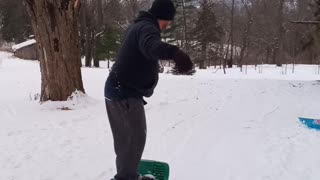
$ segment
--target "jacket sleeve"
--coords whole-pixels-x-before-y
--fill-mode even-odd
[[[139,48],[143,55],[148,59],[157,60],[161,59],[162,60],[166,60],[173,59],[173,58],[175,54],[179,49],[177,46],[171,45],[167,43],[162,42],[159,30],[154,27],[150,25],[145,25],[147,26],[142,27],[139,33],[138,39],[139,43]]]

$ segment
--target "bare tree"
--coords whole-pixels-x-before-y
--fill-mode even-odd
[[[229,68],[232,68],[233,63],[234,51],[234,18],[235,4],[235,0],[232,0],[231,13],[230,29],[230,44],[231,48],[230,53],[230,59],[228,59],[227,63]]]
[[[245,29],[243,34],[243,38],[242,45],[240,53],[240,58],[238,64],[240,68],[241,72],[242,70],[243,60],[249,44],[250,44],[249,40],[249,36],[251,32],[251,28],[253,23],[253,19],[252,10],[251,8],[250,10],[249,4],[253,2],[249,2],[246,0],[241,0],[245,9],[247,16],[247,21]],[[252,6],[250,7],[252,8]]]
[[[84,12],[83,10],[84,15],[83,15],[85,19],[83,28],[86,30],[82,31],[86,34],[84,34],[85,40],[85,66],[87,67],[91,67],[94,54],[95,34],[95,15],[94,17],[95,11],[95,2],[97,1],[84,1],[84,7],[83,5]]]
[[[284,6],[285,0],[279,0],[278,5],[278,16],[277,20],[278,28],[278,34],[276,38],[276,48],[274,52],[274,58],[273,56],[274,62],[277,66],[281,66],[284,56],[284,35],[285,31],[284,26]]]
[[[96,31],[97,33],[95,35],[95,43],[101,41],[101,36],[104,31],[107,28],[103,26],[103,5],[102,0],[96,0],[96,5],[97,9],[96,14]],[[95,50],[94,57],[94,67],[100,67],[100,60],[97,55],[96,51]]]
[[[66,100],[76,90],[84,92],[81,73],[80,49],[78,21],[80,6],[80,0],[45,0],[41,1],[29,0],[25,0],[25,4],[27,8],[27,11],[31,18],[33,30],[37,41],[38,51],[40,63],[41,75],[41,101],[45,101],[49,100],[56,101],[61,101]]]

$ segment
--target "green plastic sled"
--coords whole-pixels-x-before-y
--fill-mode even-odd
[[[142,175],[152,175],[158,180],[168,180],[169,176],[169,166],[167,163],[163,162],[154,161],[150,160],[141,160],[139,164],[139,173]]]

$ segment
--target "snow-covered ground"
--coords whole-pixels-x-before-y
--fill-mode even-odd
[[[298,116],[320,118],[320,84],[316,66],[297,65],[295,74],[291,73],[291,65],[286,76],[282,74],[283,69],[265,65],[261,74],[250,65],[247,74],[242,73],[236,68],[227,70],[227,76],[221,70],[211,69],[198,71],[194,76],[175,76],[168,74],[161,74],[159,84],[153,97],[149,99],[146,108],[148,127],[148,140],[143,158],[169,162],[171,169],[170,180],[318,180],[320,176],[320,132],[307,129],[298,122]],[[104,105],[103,88],[108,72],[107,68],[82,68],[83,80],[87,95],[75,94],[72,100],[65,102],[49,102],[42,104],[36,99],[40,90],[40,71],[38,62],[21,60],[11,57],[11,54],[0,52],[0,123],[0,180],[109,180],[115,172],[112,137]],[[61,111],[62,107],[70,107],[71,111]]]

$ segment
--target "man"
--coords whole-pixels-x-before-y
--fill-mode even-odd
[[[138,173],[138,167],[144,148],[146,140],[146,122],[143,97],[150,97],[153,93],[158,81],[159,65],[159,59],[164,59],[166,60],[173,59],[175,63],[175,70],[179,73],[186,74],[193,70],[193,64],[188,56],[177,47],[163,42],[162,43],[160,34],[162,30],[165,30],[173,19],[176,11],[174,6],[171,0],[155,0],[148,12],[140,12],[139,16],[128,29],[125,35],[116,59],[105,85],[105,90],[106,106],[113,137],[116,156],[116,163],[117,173],[114,178],[116,180],[145,180],[149,177],[140,177]]]

